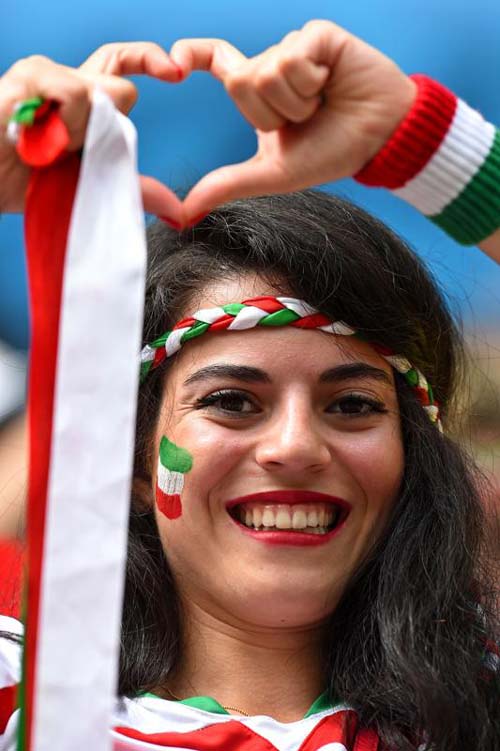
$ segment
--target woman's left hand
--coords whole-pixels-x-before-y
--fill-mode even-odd
[[[257,129],[258,147],[256,154],[246,162],[220,168],[203,177],[185,199],[183,212],[188,223],[228,200],[263,194],[293,191],[354,175],[376,154],[411,107],[416,93],[415,85],[390,59],[374,48],[329,21],[310,21],[299,31],[290,32],[279,44],[252,58],[248,58],[226,41],[217,39],[186,39],[176,42],[169,54],[187,77],[193,70],[207,70],[220,80],[245,117]]]

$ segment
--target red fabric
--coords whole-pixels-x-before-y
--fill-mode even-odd
[[[17,686],[9,686],[0,689],[0,736],[4,733],[9,720],[16,706]]]
[[[67,235],[79,172],[80,159],[76,154],[50,167],[33,171],[28,190],[25,217],[25,231],[28,265],[32,331],[29,377],[29,425],[30,443],[28,497],[28,542],[27,549],[28,571],[28,594],[26,648],[26,728],[27,748],[30,749],[30,739],[40,596],[40,581],[42,568],[47,486],[50,460],[54,391],[59,325],[60,304]]]
[[[14,540],[0,540],[0,613],[3,615],[19,618],[21,609],[20,607],[24,548],[21,542]]]
[[[172,330],[177,330],[179,329],[193,326],[197,321],[196,319],[192,317],[188,317],[183,319],[175,324]]]
[[[243,304],[250,305],[257,307],[266,312],[270,314],[278,311],[284,309],[284,305],[271,296],[258,296],[260,297],[250,298],[243,301],[242,300]]]
[[[33,167],[44,167],[52,164],[64,155],[70,141],[68,130],[65,124],[58,114],[59,104],[55,102],[46,101],[38,109],[35,115],[35,121],[36,127],[22,127],[16,149],[23,161]]]
[[[423,75],[416,74],[411,76],[417,85],[417,95],[413,106],[387,142],[369,163],[353,177],[356,181],[369,186],[377,186],[395,189],[402,187],[423,169],[439,147],[449,129],[455,113],[457,102],[455,95],[439,83]]]
[[[197,751],[277,751],[275,746],[266,739],[255,733],[249,728],[237,721],[228,721],[207,726],[191,732],[184,732],[156,733],[150,734],[142,733],[132,728],[122,727],[115,727],[116,731],[125,736],[159,746],[168,747],[176,746]]]
[[[143,733],[132,728],[122,727],[114,727],[117,733],[151,744],[166,747],[180,747],[197,751],[250,751],[276,751],[276,747],[269,741],[256,733],[241,722],[235,720],[208,725],[191,732]],[[327,716],[316,725],[300,746],[299,751],[318,751],[329,744],[341,743],[350,751],[379,751],[379,739],[374,731],[359,728],[356,713],[352,710],[343,710]]]
[[[300,328],[304,328],[308,329],[331,324],[332,321],[326,316],[320,313],[312,314],[296,320],[289,325]]]
[[[210,324],[208,329],[210,332],[224,330],[228,328],[234,320],[234,316],[227,314],[216,321]]]

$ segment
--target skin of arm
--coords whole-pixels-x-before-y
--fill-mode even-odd
[[[498,263],[500,263],[500,227],[491,235],[480,243],[478,247],[491,258]]]
[[[0,429],[0,539],[22,539],[24,535],[25,522],[24,518],[25,510],[27,479],[27,442],[26,419],[24,414],[14,418]]]

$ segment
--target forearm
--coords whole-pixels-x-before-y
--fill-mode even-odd
[[[500,227],[491,235],[481,242],[479,243],[478,247],[490,257],[498,263],[500,264]]]
[[[20,538],[24,535],[27,468],[26,425],[25,415],[16,418],[0,431],[0,539]]]

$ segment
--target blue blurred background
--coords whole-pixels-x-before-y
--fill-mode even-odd
[[[168,49],[176,39],[188,36],[213,36],[226,38],[248,55],[256,54],[314,17],[333,20],[387,53],[407,72],[423,71],[439,79],[495,123],[500,123],[500,95],[497,82],[500,68],[500,3],[496,0],[481,0],[474,2],[437,0],[355,0],[348,2],[261,0],[240,1],[206,0],[119,2],[115,0],[89,0],[75,3],[4,0],[0,34],[0,70],[1,74],[17,59],[37,52],[74,67],[101,44],[112,41],[154,40]],[[139,132],[140,170],[183,190],[212,168],[249,157],[255,148],[255,139],[251,127],[244,121],[220,85],[206,74],[198,73],[180,87],[140,79],[140,99],[132,115]],[[476,249],[459,247],[411,208],[382,190],[368,190],[348,180],[327,187],[372,211],[408,239],[429,264],[450,299],[453,308],[463,316],[467,326],[492,328],[500,313],[500,268]],[[29,336],[21,217],[3,216],[0,222],[0,338],[16,348],[27,348]]]

